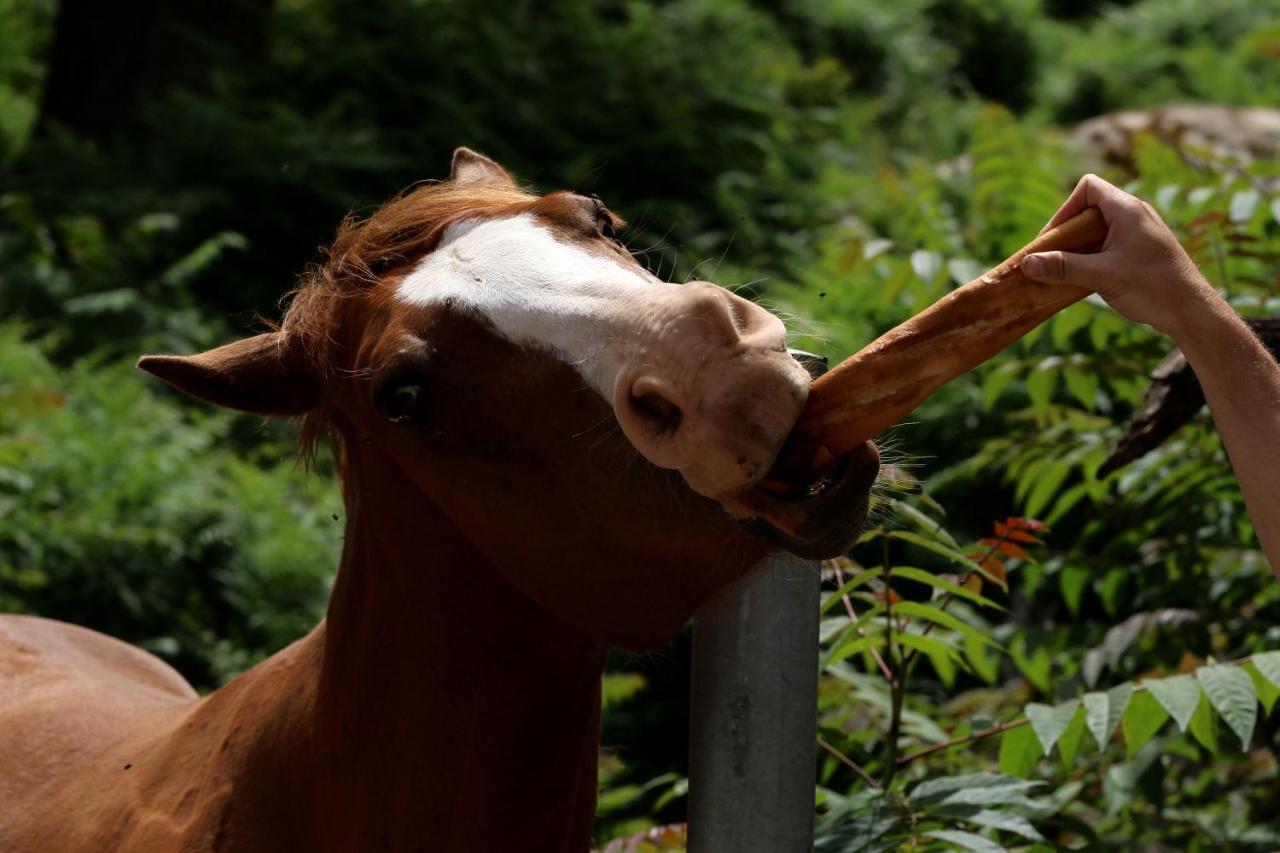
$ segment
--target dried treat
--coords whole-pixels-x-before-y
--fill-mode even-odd
[[[1020,271],[1021,260],[1030,253],[1052,250],[1096,252],[1105,240],[1108,228],[1099,210],[1091,207],[1036,239],[987,274],[947,294],[929,308],[885,334],[814,382],[807,404],[770,477],[771,484],[809,482],[823,467],[902,419],[942,385],[993,357],[1046,319],[1087,295],[1089,291],[1074,286],[1044,284],[1029,280]]]

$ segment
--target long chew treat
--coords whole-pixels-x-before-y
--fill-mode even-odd
[[[1090,208],[1039,237],[991,271],[948,294],[927,309],[883,335],[813,383],[806,407],[769,479],[793,480],[852,450],[907,415],[943,384],[985,362],[1054,314],[1084,297],[1089,291],[1075,286],[1042,284],[1030,280],[1021,273],[1021,260],[1030,253],[1053,250],[1082,253],[1098,251],[1107,235],[1107,225],[1097,208]]]

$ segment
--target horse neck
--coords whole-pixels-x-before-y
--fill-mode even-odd
[[[559,839],[558,850],[587,845],[595,801],[603,645],[580,635],[533,604],[512,585],[384,453],[367,442],[351,442],[344,479],[348,524],[342,563],[330,603],[317,705],[323,738],[364,766],[363,772],[338,774],[344,784],[375,799],[384,819],[389,808],[400,825],[422,822],[439,842],[444,825],[456,828],[458,849],[479,845],[486,832],[529,831],[529,838]],[[528,826],[496,825],[492,815],[515,807]],[[389,784],[401,790],[388,798]]]
[[[301,837],[314,836],[318,849],[403,849],[428,840],[432,849],[467,850],[505,849],[512,839],[530,839],[526,849],[585,850],[589,846],[595,802],[604,645],[571,631],[518,592],[381,451],[368,444],[351,444],[343,483],[348,514],[344,551],[326,622],[305,640],[245,677],[241,693],[278,698],[260,703],[226,702],[257,718],[248,725],[263,731],[240,776],[252,776],[260,813]]]

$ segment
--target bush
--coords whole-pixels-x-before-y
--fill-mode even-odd
[[[20,326],[0,325],[0,611],[30,612],[85,625],[143,646],[171,662],[197,686],[212,687],[307,632],[322,617],[328,583],[336,567],[341,502],[333,488],[307,479],[292,460],[259,467],[228,446],[234,419],[227,414],[185,410],[157,393],[156,385],[128,363],[101,363],[87,358],[63,369],[52,365],[38,345],[24,341]]]

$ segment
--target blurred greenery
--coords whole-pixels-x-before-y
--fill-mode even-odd
[[[349,209],[366,210],[414,181],[442,177],[454,145],[484,150],[535,186],[597,192],[631,221],[628,242],[659,275],[681,281],[693,273],[739,287],[788,317],[798,344],[840,358],[1002,258],[1036,233],[1083,170],[1096,169],[1155,203],[1210,278],[1244,314],[1276,314],[1280,261],[1280,169],[1275,152],[1222,151],[1169,131],[1123,135],[1124,156],[1108,160],[1070,128],[1103,113],[1192,102],[1270,106],[1280,102],[1280,1],[946,0],[557,0],[365,0],[149,4],[0,0],[0,517],[0,608],[70,619],[144,645],[207,689],[306,631],[319,617],[337,558],[341,505],[330,478],[305,476],[290,458],[288,430],[191,405],[131,370],[138,352],[207,348],[277,314],[277,301]],[[1204,413],[1164,447],[1106,478],[1097,473],[1168,343],[1090,300],[1067,311],[978,371],[952,383],[888,438],[892,467],[872,525],[849,561],[829,566],[820,724],[825,742],[888,784],[894,813],[837,757],[821,750],[820,815],[823,849],[945,848],[997,842],[1047,849],[1139,843],[1161,850],[1276,846],[1277,724],[1262,718],[1246,750],[1206,736],[1217,717],[1206,713],[1185,733],[1167,725],[1141,750],[1118,740],[1059,761],[1035,757],[1031,725],[896,766],[898,756],[1094,691],[1280,648],[1276,585],[1257,547],[1213,424]],[[684,817],[688,638],[657,654],[613,654],[607,680],[598,841]],[[1042,543],[967,581],[991,607],[960,596],[940,618],[911,604],[937,606],[1006,516],[1043,518]],[[1033,791],[1007,775],[967,781],[1015,805],[982,823],[956,805],[948,778],[998,770],[1046,783]],[[850,652],[851,617],[833,587],[874,567],[847,604],[893,615],[898,639],[864,625]],[[873,652],[912,665],[897,721]]]

